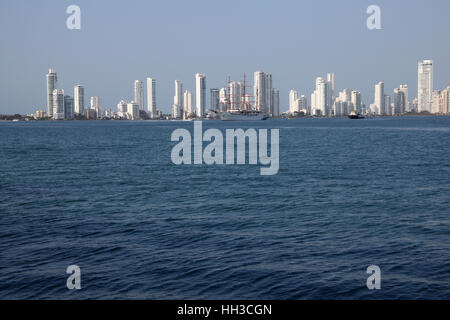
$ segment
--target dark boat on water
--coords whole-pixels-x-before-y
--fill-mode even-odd
[[[348,115],[349,119],[365,119],[365,117],[359,114],[354,111],[353,111]]]

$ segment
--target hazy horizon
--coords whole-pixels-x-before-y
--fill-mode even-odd
[[[408,84],[410,102],[417,94],[417,62],[426,59],[434,59],[434,89],[443,89],[450,84],[449,0],[437,0],[430,3],[415,1],[294,1],[203,1],[174,1],[154,2],[134,0],[125,2],[89,1],[44,1],[4,0],[0,3],[1,13],[0,25],[2,46],[1,58],[0,92],[2,99],[0,113],[31,113],[39,109],[46,109],[46,74],[50,68],[56,69],[58,76],[58,86],[72,96],[75,84],[85,85],[85,103],[89,105],[89,96],[100,96],[104,108],[115,109],[120,100],[132,101],[134,80],[152,77],[157,80],[157,108],[170,113],[174,92],[174,80],[182,80],[185,90],[195,91],[195,73],[206,73],[207,104],[209,108],[209,89],[224,87],[228,75],[234,80],[241,80],[244,71],[252,84],[254,71],[261,70],[273,74],[273,87],[280,90],[280,111],[287,111],[289,90],[294,89],[309,97],[314,87],[316,77],[325,77],[327,72],[334,72],[336,77],[336,93],[345,88],[359,90],[366,105],[373,103],[374,85],[381,80],[385,83],[385,92],[392,96],[393,90],[401,84]],[[66,25],[66,8],[73,3],[81,7],[81,30],[67,30]],[[367,7],[373,4],[380,5],[382,30],[370,30],[366,28]]]

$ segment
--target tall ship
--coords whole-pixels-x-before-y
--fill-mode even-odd
[[[256,109],[254,102],[253,103],[254,97],[246,93],[247,89],[246,75],[244,72],[244,78],[243,82],[232,82],[228,78],[228,86],[226,90],[225,96],[221,96],[221,112],[218,113],[218,117],[223,121],[261,121],[269,118],[270,114]]]

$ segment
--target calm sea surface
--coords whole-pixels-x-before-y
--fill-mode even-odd
[[[260,176],[260,166],[174,166],[170,159],[172,131],[178,128],[193,129],[193,122],[125,122],[117,121],[0,123],[0,299],[7,299],[288,299],[450,299],[450,117],[406,117],[358,120],[338,119],[275,120],[255,123],[204,121],[203,128],[280,128],[280,170],[277,176]],[[66,267],[73,264],[81,267],[81,290],[69,291],[66,287]],[[366,288],[367,266],[379,265],[382,273],[381,290],[371,291]]]

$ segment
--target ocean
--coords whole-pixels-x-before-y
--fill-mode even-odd
[[[174,165],[171,161],[171,133],[180,127],[193,131],[193,122],[161,121],[134,121],[0,122],[0,299],[359,299],[450,299],[450,117],[390,117],[359,120],[339,119],[315,119],[271,120],[259,122],[235,122],[203,121],[203,128],[280,129],[279,173],[272,176],[260,176],[260,165]],[[366,285],[367,267],[375,264],[381,268],[381,290],[369,290]],[[66,269],[71,264],[81,268],[81,290],[68,290]]]

